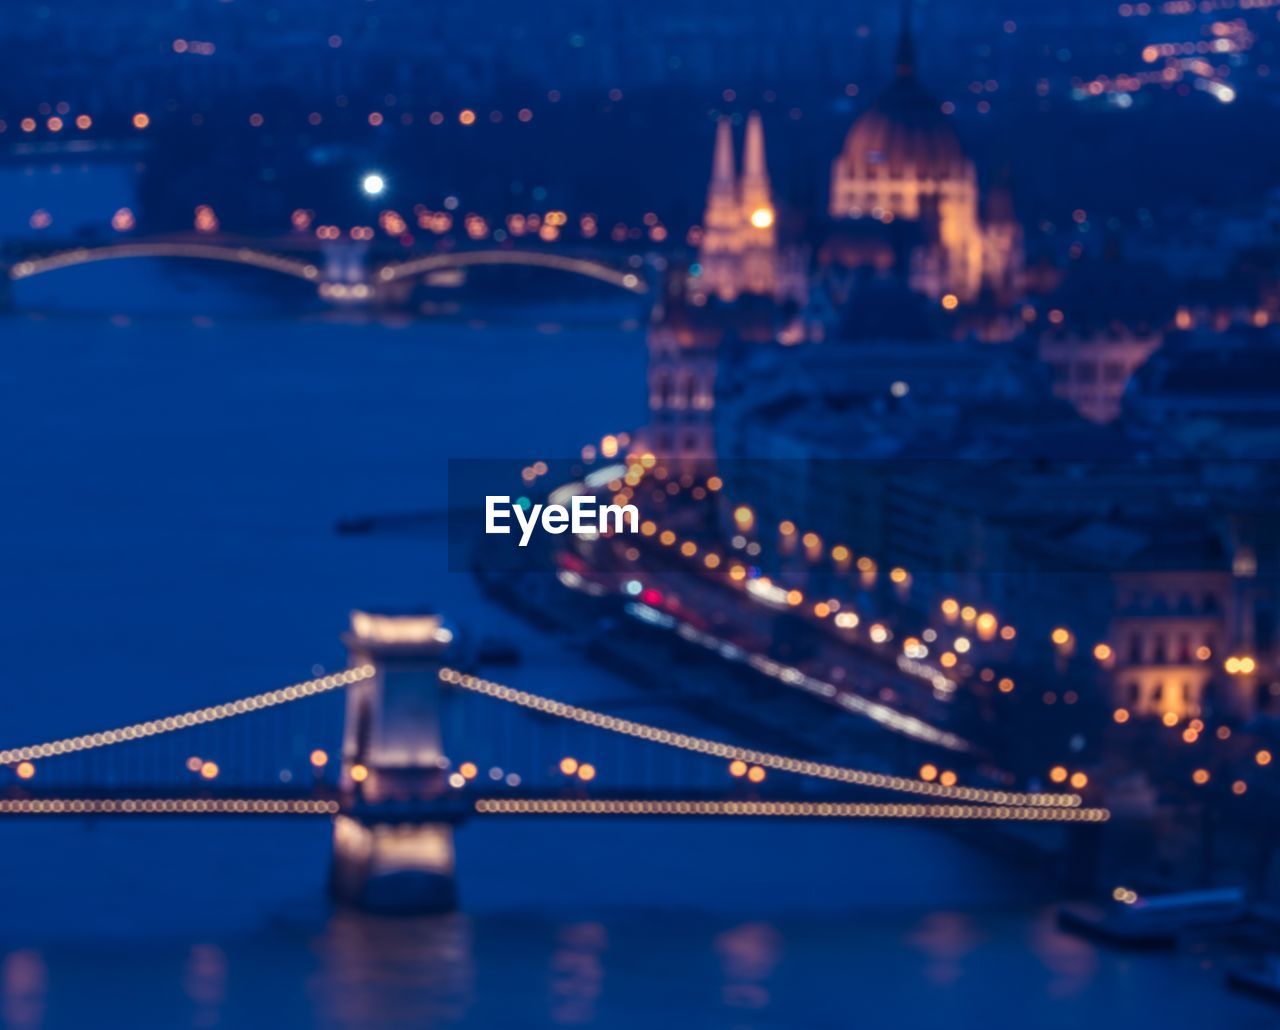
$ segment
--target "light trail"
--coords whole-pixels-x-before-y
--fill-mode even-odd
[[[936,727],[915,716],[905,714],[886,704],[868,699],[790,666],[761,655],[748,653],[728,641],[704,632],[684,621],[643,603],[633,602],[624,609],[630,614],[649,624],[672,630],[685,639],[717,654],[728,661],[749,666],[758,672],[789,687],[804,690],[856,714],[865,717],[894,732],[931,744],[959,752],[973,751],[972,745],[956,734]]]

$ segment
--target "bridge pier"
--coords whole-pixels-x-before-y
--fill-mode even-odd
[[[405,808],[437,799],[448,790],[440,727],[441,704],[446,703],[436,674],[444,663],[453,661],[462,644],[439,616],[431,613],[388,614],[354,611],[345,640],[351,666],[374,665],[376,675],[349,687],[341,772],[341,809],[335,818],[331,886],[337,899],[371,910],[401,913],[441,912],[456,908],[453,832],[449,824],[404,820]]]
[[[343,241],[325,244],[322,249],[324,259],[318,289],[320,297],[331,302],[347,304],[367,304],[374,298],[374,289],[368,282],[367,256],[368,244]]]

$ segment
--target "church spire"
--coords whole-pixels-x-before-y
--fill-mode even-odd
[[[768,189],[768,176],[765,159],[764,138],[762,122],[758,112],[752,111],[748,118],[745,133],[743,164],[743,184],[761,182]]]
[[[746,123],[743,159],[743,171],[740,188],[740,197],[744,222],[758,231],[768,230],[767,236],[761,240],[771,242],[774,211],[770,182],[766,165],[763,125],[759,113],[752,111]]]
[[[699,263],[702,269],[699,285],[708,293],[714,293],[726,301],[734,299],[740,291],[739,274],[743,222],[738,181],[736,175],[732,126],[729,117],[721,117],[717,123],[712,172],[702,224],[703,234],[699,246]]]
[[[895,68],[898,78],[912,78],[915,73],[915,47],[912,31],[911,0],[901,0],[900,9],[900,29],[895,61]]]
[[[742,238],[744,244],[741,273],[742,292],[767,296],[775,294],[777,279],[775,213],[770,183],[766,165],[763,123],[758,112],[752,111],[746,124],[743,159],[743,171],[740,190],[744,231]]]
[[[719,188],[733,190],[735,183],[734,153],[730,118],[723,116],[718,120],[714,152],[711,188],[714,193]]]

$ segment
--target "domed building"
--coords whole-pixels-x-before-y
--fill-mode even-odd
[[[916,76],[914,47],[905,8],[893,82],[853,124],[832,167],[829,213],[833,219],[873,219],[884,223],[899,219],[920,223],[925,241],[911,254],[911,286],[936,299],[950,292],[963,302],[975,299],[985,285],[1008,287],[1012,263],[1020,259],[1020,242],[1010,248],[1009,227],[1002,222],[999,233],[989,233],[981,220],[977,173],[950,121],[943,114],[938,100],[925,89]]]

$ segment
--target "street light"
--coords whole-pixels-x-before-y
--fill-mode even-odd
[[[380,173],[374,172],[370,172],[365,174],[361,181],[361,187],[365,194],[371,197],[375,197],[383,193],[386,187],[386,180]]]

